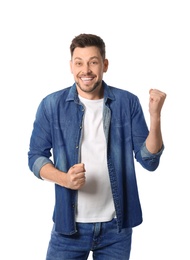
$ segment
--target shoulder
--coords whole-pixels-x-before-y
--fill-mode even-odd
[[[139,101],[139,99],[137,95],[125,89],[119,88],[120,87],[111,86],[109,85],[108,87],[110,91],[113,95],[114,96],[116,101],[121,101],[119,102],[125,101],[126,103],[126,100],[134,102]]]
[[[72,87],[69,87],[62,89],[51,93],[45,96],[41,101],[38,107],[38,113],[41,113],[43,110],[43,112],[48,114],[55,110],[59,107],[60,103],[65,103],[65,101],[71,88]]]
[[[44,97],[41,102],[46,108],[49,107],[53,107],[57,106],[60,102],[64,102],[67,98],[68,95],[71,88],[72,87],[68,87],[63,89],[62,89],[51,93]]]
[[[46,96],[45,96],[43,100],[48,101],[54,101],[54,102],[59,100],[65,97],[67,97],[68,94],[71,87],[67,87],[67,88],[62,89],[51,93]]]

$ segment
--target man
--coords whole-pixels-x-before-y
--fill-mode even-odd
[[[157,169],[164,148],[161,130],[161,110],[165,100],[166,94],[156,89],[151,89],[149,106],[150,118],[150,126],[148,130],[139,100],[136,95],[124,90],[109,86],[103,81],[103,74],[108,70],[108,61],[105,55],[105,45],[103,40],[98,36],[90,34],[80,34],[73,39],[70,46],[71,56],[70,66],[75,82],[72,86],[50,94],[42,100],[37,111],[30,142],[30,149],[28,153],[29,168],[38,178],[55,183],[55,206],[53,214],[53,227],[47,253],[46,260],[79,259],[83,260],[88,258],[89,252],[93,251],[93,259],[100,260],[130,259],[132,228],[142,223],[142,215],[137,186],[134,165],[134,157],[147,171],[153,171]]]

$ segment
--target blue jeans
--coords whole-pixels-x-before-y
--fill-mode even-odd
[[[55,232],[53,227],[50,240],[49,245],[47,252],[46,260],[87,260],[91,250],[93,253],[93,259],[98,260],[128,260],[130,256],[132,232],[132,228],[127,228],[118,233],[117,228],[117,223],[116,219],[111,220],[113,221],[98,223],[77,223],[77,228],[78,232],[73,235],[65,235]]]

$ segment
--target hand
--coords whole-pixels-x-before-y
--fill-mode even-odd
[[[150,89],[149,93],[150,95],[149,104],[149,108],[150,116],[156,116],[160,117],[161,111],[162,108],[166,97],[166,94],[165,93],[160,91],[161,90],[154,89]]]
[[[66,175],[66,187],[71,189],[76,190],[80,189],[85,183],[86,178],[85,177],[85,171],[84,164],[82,163],[78,164],[76,164],[70,168]]]

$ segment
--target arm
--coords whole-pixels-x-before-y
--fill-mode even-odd
[[[161,110],[165,100],[166,96],[166,94],[156,89],[151,89],[149,93],[150,93],[149,107],[150,119],[150,129],[149,134],[146,140],[146,146],[148,151],[153,154],[158,153],[163,145],[162,135],[161,130]]]
[[[80,163],[81,164],[76,164],[70,168],[68,172],[66,173],[59,170],[55,168],[53,164],[49,163],[47,163],[42,167],[40,171],[40,175],[42,179],[50,181],[55,183],[61,186],[71,189],[77,190],[82,187],[85,183],[85,171],[84,164]]]
[[[36,177],[53,182],[63,187],[71,189],[79,189],[84,185],[85,181],[85,173],[84,164],[76,164],[69,168],[65,167],[60,168],[60,170],[55,167],[53,161],[49,158],[52,156],[51,152],[52,146],[53,148],[52,142],[51,117],[51,108],[49,100],[45,99],[40,103],[37,111],[36,116],[32,133],[30,140],[30,145],[28,155],[28,161],[29,167]],[[53,135],[57,143],[59,143],[59,136]],[[67,170],[69,172],[63,172]]]

